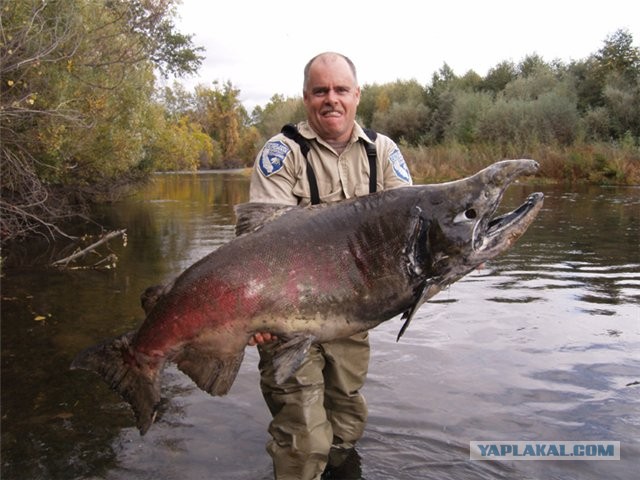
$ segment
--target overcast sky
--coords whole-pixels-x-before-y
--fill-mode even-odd
[[[265,105],[274,93],[292,96],[301,94],[302,69],[310,58],[323,51],[337,51],[350,57],[356,63],[360,85],[415,79],[423,85],[429,83],[432,76],[445,62],[460,76],[472,69],[481,75],[503,60],[518,62],[528,55],[536,53],[548,61],[559,59],[565,62],[582,59],[601,48],[606,37],[623,27],[633,35],[635,46],[640,45],[640,0],[567,1],[563,0],[440,0],[435,2],[422,0],[313,0],[183,0],[178,9],[177,26],[182,33],[193,34],[193,43],[205,47],[205,60],[197,75],[181,82],[190,88],[197,84],[211,85],[214,80],[229,81],[242,91],[240,97],[249,112],[257,105]]]

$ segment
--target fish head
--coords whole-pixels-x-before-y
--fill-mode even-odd
[[[533,160],[521,159],[519,160],[507,160],[495,163],[472,176],[459,180],[441,184],[424,186],[420,206],[429,225],[428,233],[425,238],[428,243],[430,265],[428,269],[431,277],[437,279],[436,283],[441,287],[450,284],[508,249],[519,239],[536,217],[543,205],[543,193],[532,193],[522,205],[507,214],[495,216],[505,191],[519,176],[535,174],[539,164]]]

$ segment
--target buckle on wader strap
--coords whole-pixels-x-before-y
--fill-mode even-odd
[[[310,149],[308,140],[300,134],[296,126],[292,124],[286,124],[281,128],[281,133],[298,144],[306,161],[307,173],[307,178],[309,183],[311,198],[311,204],[315,205],[320,203],[319,191],[316,177],[307,156]],[[374,145],[364,142],[364,146],[366,150],[369,166],[369,193],[374,193],[377,189],[377,172],[376,163],[377,153],[375,143]],[[366,128],[362,128],[371,141],[375,142],[377,135],[376,131]]]

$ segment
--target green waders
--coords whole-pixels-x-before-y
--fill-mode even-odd
[[[295,373],[281,385],[275,383],[271,352],[276,344],[266,344],[259,347],[260,354],[261,390],[273,417],[268,430],[272,437],[266,448],[273,460],[274,478],[278,480],[311,480],[319,479],[327,464],[331,448],[341,450],[352,448],[363,433],[367,417],[367,408],[364,398],[359,392],[365,381],[369,360],[368,332],[350,337],[313,345],[303,363]]]

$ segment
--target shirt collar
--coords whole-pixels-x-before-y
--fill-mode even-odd
[[[301,122],[297,125],[299,131],[302,136],[308,139],[313,139],[320,140],[319,135],[314,131],[309,123],[306,120]],[[354,128],[352,132],[352,135],[349,141],[350,144],[362,140],[369,143],[373,143],[366,134],[360,125],[356,122],[354,122]]]

